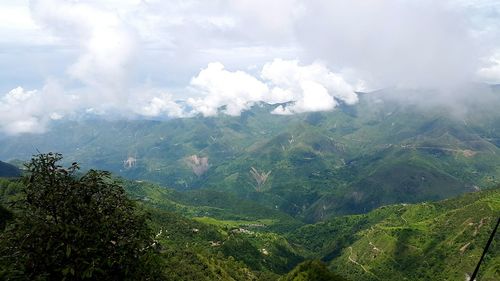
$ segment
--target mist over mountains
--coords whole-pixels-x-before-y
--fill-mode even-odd
[[[363,2],[281,0],[271,5],[265,1],[223,1],[209,4],[198,1],[162,3],[158,1],[99,1],[77,2],[61,0],[34,0],[28,2],[6,1],[2,10],[0,32],[3,49],[8,55],[0,64],[6,78],[0,82],[0,132],[11,135],[28,132],[44,132],[53,120],[77,118],[86,113],[106,116],[119,114],[123,117],[154,118],[186,117],[201,114],[211,117],[222,105],[226,114],[238,115],[256,102],[281,103],[293,100],[295,104],[274,109],[277,115],[330,110],[342,102],[352,104],[358,100],[355,92],[389,88],[439,89],[449,100],[468,83],[499,83],[498,21],[494,19],[500,10],[498,2],[486,0],[450,1],[402,1],[398,0]]]
[[[342,103],[335,110],[289,115],[271,114],[278,108],[290,105],[257,103],[239,116],[224,115],[225,107],[220,108],[218,116],[182,118],[159,121],[137,120],[107,120],[96,117],[75,121],[58,120],[47,133],[5,137],[1,141],[0,157],[5,160],[26,159],[37,151],[59,151],[65,154],[67,161],[80,161],[84,166],[107,170],[130,179],[152,181],[180,190],[207,189],[229,192],[310,221],[318,221],[334,214],[363,213],[382,205],[436,200],[493,186],[498,182],[500,162],[499,152],[500,116],[497,110],[500,98],[497,88],[484,85],[475,85],[447,95],[432,91],[388,89],[365,94],[358,92],[359,102],[353,105]]]
[[[500,241],[493,234],[500,221],[500,0],[381,0],[359,1],[325,0],[85,0],[1,0],[0,8],[0,280],[108,280],[251,281],[500,280]]]

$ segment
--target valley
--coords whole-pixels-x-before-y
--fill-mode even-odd
[[[500,0],[419,1],[415,0],[345,1],[335,0],[187,0],[1,0],[0,5],[0,281],[442,281],[500,281],[500,33]]]
[[[334,215],[365,213],[382,205],[443,199],[479,189],[489,189],[500,182],[500,115],[494,106],[495,102],[481,103],[480,99],[467,101],[469,109],[482,107],[481,114],[471,112],[453,113],[452,108],[444,108],[440,105],[424,107],[419,102],[399,101],[390,90],[360,95],[360,103],[355,105],[343,105],[334,111],[308,113],[285,116],[269,114],[277,105],[260,103],[238,116],[199,117],[158,121],[136,120],[107,120],[91,117],[77,121],[57,121],[47,133],[0,138],[0,159],[25,161],[38,151],[57,151],[63,153],[67,162],[78,161],[82,166],[106,170],[128,179],[154,182],[180,191],[199,190],[211,190],[229,193],[264,206],[282,211],[300,220],[316,222]],[[500,96],[496,88],[481,88],[479,94],[499,102]]]
[[[8,222],[18,212],[8,207],[22,196],[23,183],[15,179],[22,174],[22,164],[39,151],[58,151],[64,154],[64,164],[79,162],[83,172],[93,169],[108,170],[123,188],[128,197],[151,216],[150,224],[159,245],[163,274],[175,280],[297,280],[298,276],[309,276],[307,280],[351,280],[461,280],[473,271],[496,218],[500,215],[500,112],[486,106],[480,115],[463,113],[459,118],[437,107],[422,108],[417,104],[402,104],[385,92],[362,94],[357,105],[343,105],[336,110],[283,116],[269,114],[277,105],[260,103],[238,116],[199,117],[165,120],[107,120],[91,117],[80,120],[55,122],[47,133],[0,137],[0,158],[10,163],[0,162],[0,215]],[[480,272],[480,280],[491,281],[500,279],[499,240],[495,239]],[[497,90],[489,93],[500,100]]]
[[[271,209],[226,193],[209,190],[200,190],[181,192],[150,183],[122,180],[127,195],[151,214],[155,239],[161,243],[166,274],[176,280],[278,280],[284,280],[300,271],[318,270],[333,280],[457,280],[472,272],[495,221],[500,213],[500,191],[498,187],[485,191],[473,192],[443,201],[389,205],[377,208],[365,214],[337,216],[312,224],[306,224],[281,211]],[[481,268],[480,280],[497,280],[500,275],[498,268],[500,262],[498,254],[499,240],[495,239],[487,257]],[[0,203],[6,207],[19,196],[17,192],[21,187],[18,183],[0,179]],[[327,267],[323,269],[310,261],[321,260]]]

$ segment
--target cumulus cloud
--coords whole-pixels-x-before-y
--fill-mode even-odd
[[[379,88],[397,85],[417,87],[431,87],[471,80],[480,67],[479,57],[490,55],[491,48],[498,45],[498,15],[500,4],[492,0],[432,1],[375,0],[371,1],[308,0],[283,0],[271,1],[257,0],[185,1],[181,0],[165,1],[103,1],[31,0],[31,8],[34,19],[64,39],[75,38],[82,52],[69,69],[71,77],[101,89],[101,95],[109,95],[111,102],[119,101],[123,92],[124,77],[134,55],[150,60],[153,56],[165,65],[159,66],[147,61],[148,67],[158,71],[169,70],[168,75],[188,79],[184,76],[210,61],[223,61],[225,65],[234,68],[244,68],[251,64],[261,64],[290,49],[289,58],[299,57],[303,61],[322,60],[335,69],[352,68],[364,80]],[[161,77],[158,73],[149,73],[148,69],[141,69],[142,72]],[[243,50],[249,54],[241,56]],[[260,49],[266,52],[254,52]]]
[[[356,87],[346,82],[340,74],[333,73],[325,66],[318,63],[302,66],[296,60],[290,61],[278,59],[265,64],[260,73],[260,79],[244,71],[227,71],[221,63],[211,63],[191,80],[191,85],[200,97],[187,99],[187,102],[195,112],[201,113],[205,116],[211,116],[216,115],[220,107],[225,106],[223,113],[230,115],[238,115],[243,111],[248,109],[254,104],[261,101],[273,104],[293,102],[286,106],[280,106],[272,113],[279,114],[289,114],[313,111],[324,111],[333,109],[341,101],[347,104],[353,104],[357,102],[358,98],[355,92]]]
[[[312,111],[323,111],[333,109],[340,101],[351,105],[357,102],[358,98],[355,92],[361,90],[361,85],[351,85],[343,78],[341,74],[331,72],[325,65],[319,63],[315,63],[305,66],[301,66],[297,60],[289,61],[277,59],[272,62],[265,64],[262,70],[261,77],[269,83],[272,87],[271,93],[265,101],[272,103],[294,101],[294,104],[289,105],[285,108],[282,106],[277,108],[273,113],[280,114],[288,114]]]
[[[148,103],[143,106],[138,108],[136,112],[143,116],[155,117],[163,115],[170,117],[184,117],[185,115],[183,108],[177,103],[173,101],[170,95],[163,95],[161,96],[156,96],[150,99]]]
[[[165,117],[174,118],[187,117],[191,115],[180,102],[175,100],[172,94],[160,89],[153,89],[149,87],[145,87],[133,90],[132,98],[128,106],[136,115],[147,117]]]
[[[268,86],[248,73],[241,71],[236,71],[232,72],[225,69],[223,64],[218,63],[211,63],[196,76],[192,79],[190,85],[202,96],[197,98],[190,98],[186,101],[196,111],[201,113],[205,116],[211,116],[216,115],[219,107],[226,106],[226,108],[223,112],[229,115],[239,115],[241,111],[250,108],[254,102],[263,100],[268,91]]]
[[[208,116],[216,115],[218,111],[236,116],[258,101],[272,103],[293,102],[277,108],[273,113],[286,114],[334,109],[339,103],[354,104],[357,100],[356,91],[365,89],[363,82],[372,89],[399,86],[414,88],[445,88],[448,94],[463,86],[458,84],[475,80],[500,83],[500,55],[494,53],[500,43],[500,2],[493,0],[421,1],[395,0],[345,1],[337,0],[221,0],[215,1],[187,0],[91,0],[85,1],[63,0],[32,0],[28,1],[4,0],[0,6],[0,76],[6,77],[0,84],[0,91],[5,92],[17,85],[40,89],[47,77],[55,77],[65,85],[65,89],[15,90],[24,94],[8,94],[1,98],[1,117],[1,130],[11,133],[42,130],[51,119],[58,119],[77,111],[103,114],[120,112],[125,116],[135,115],[151,118],[191,116],[198,113]],[[68,110],[48,111],[45,99],[51,94],[63,104],[71,96],[72,104]],[[27,99],[20,106],[24,110],[17,110],[13,104],[22,97]],[[440,99],[447,103],[453,98],[450,93]],[[425,101],[427,97],[415,91]]]
[[[41,130],[43,131],[43,127],[40,120],[36,116],[36,112],[33,108],[34,102],[35,104],[39,101],[38,92],[36,91],[25,91],[22,87],[18,87],[13,89],[4,96],[0,102],[0,110],[2,118],[1,124],[2,130],[10,134],[14,134],[24,132],[28,132],[32,131],[37,132]],[[14,109],[18,109],[23,106],[23,109],[14,111]]]
[[[76,97],[63,94],[59,85],[53,81],[49,81],[41,91],[37,90],[26,90],[21,87],[16,87],[4,95],[0,99],[0,130],[8,134],[33,133],[40,133],[44,132],[49,121],[61,119],[66,114],[75,109],[76,103]]]
[[[139,78],[157,77],[156,83],[185,83],[196,69],[212,61],[223,61],[227,67],[242,69],[252,64],[259,65],[276,57],[296,58],[308,62],[322,59],[333,69],[353,68],[365,80],[378,88],[399,85],[422,87],[450,84],[470,80],[481,66],[478,58],[491,55],[491,48],[498,47],[500,3],[494,0],[422,1],[388,0],[358,1],[324,0],[277,0],[272,2],[263,0],[234,0],[204,1],[196,0],[146,1],[130,0],[124,1],[108,0],[104,1],[30,0],[31,12],[37,23],[45,27],[70,47],[78,46],[81,53],[68,69],[70,75],[82,82],[100,89],[100,94],[113,102],[119,102],[123,93],[133,58],[137,56],[141,58]],[[26,18],[21,25],[33,26]],[[289,56],[284,54],[283,50],[290,50]],[[243,49],[248,54],[241,56]]]

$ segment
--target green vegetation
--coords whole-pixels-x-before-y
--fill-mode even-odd
[[[280,281],[344,281],[345,279],[332,273],[323,263],[317,260],[313,260],[311,261],[307,261],[300,264],[289,273],[278,280]]]
[[[79,167],[75,163],[68,168],[63,168],[57,164],[63,158],[57,154],[42,154],[32,159],[31,163],[26,165],[27,173],[23,180],[22,200],[17,202],[16,215],[15,219],[0,236],[0,278],[10,280],[109,280],[113,279],[126,280],[151,280],[160,277],[156,261],[152,234],[146,223],[147,219],[145,215],[139,213],[132,201],[127,198],[122,188],[110,178],[109,173],[91,170],[78,178],[75,174]]]
[[[12,178],[9,179],[5,178],[0,178],[0,204],[2,204],[6,206],[11,203],[16,201],[16,200],[20,199],[21,191],[23,185],[18,179]]]
[[[12,218],[12,214],[9,210],[5,209],[1,204],[0,206],[0,230],[3,230],[9,220],[10,221]]]
[[[496,88],[490,106],[478,107],[472,99],[469,107],[478,109],[453,115],[438,107],[423,107],[411,101],[402,102],[390,90],[360,95],[360,102],[353,106],[341,105],[334,111],[280,116],[269,113],[278,105],[260,103],[238,116],[197,117],[159,121],[138,120],[108,121],[99,119],[55,122],[52,129],[59,132],[56,139],[51,133],[0,138],[0,157],[17,166],[32,153],[28,148],[65,152],[67,170],[55,164],[62,158],[57,154],[34,159],[22,179],[20,169],[0,161],[0,278],[76,279],[81,278],[106,279],[105,274],[128,271],[129,278],[180,280],[337,280],[461,280],[472,272],[494,221],[500,214],[500,112],[496,107],[500,99]],[[500,243],[496,237],[482,266],[478,281],[500,280]],[[110,171],[120,179],[106,172],[78,171],[72,161],[79,161],[82,165]]]
[[[231,226],[223,226],[211,217],[213,224],[202,223],[203,218],[190,219],[165,209],[172,208],[187,215],[195,213],[204,208],[180,204],[161,196],[177,192],[145,183],[125,183],[135,203],[126,198],[125,191],[117,181],[111,178],[109,173],[91,170],[83,175],[77,173],[78,167],[75,163],[66,169],[56,164],[63,158],[58,154],[37,155],[27,167],[27,172],[22,181],[0,179],[0,201],[14,210],[14,220],[11,212],[1,207],[2,225],[8,223],[6,230],[0,234],[0,279],[79,280],[85,279],[154,280],[276,280],[280,274],[286,273],[302,260],[280,235],[269,232],[256,232],[244,229],[243,226],[254,221],[233,221]],[[240,216],[238,212],[231,217],[249,219],[245,206]],[[255,222],[272,224],[279,219],[268,219]],[[277,218],[288,216],[275,211]],[[234,197],[243,207],[246,203]],[[213,204],[221,204],[214,200],[208,200]],[[223,216],[230,211],[222,211]],[[258,229],[264,225],[255,225]]]
[[[278,210],[265,207],[253,201],[242,199],[234,195],[222,192],[210,190],[198,190],[186,192],[180,192],[153,184],[145,182],[133,182],[129,181],[124,183],[124,188],[132,198],[142,201],[148,205],[158,209],[179,213],[187,217],[194,218],[200,220],[207,217],[214,218],[209,222],[211,223],[226,227],[233,226],[247,226],[266,229],[278,232],[287,232],[304,224],[289,215]]]
[[[58,154],[35,157],[22,182],[14,179],[0,181],[0,202],[12,210],[0,209],[3,224],[7,224],[6,231],[0,232],[1,256],[1,278],[9,280],[15,277],[19,279],[102,279],[109,274],[126,276],[131,279],[196,280],[435,280],[460,280],[473,270],[500,210],[500,188],[468,194],[452,199],[431,203],[387,205],[361,215],[336,216],[322,222],[306,225],[295,220],[288,215],[230,195],[225,197],[219,192],[201,190],[183,193],[145,182],[117,181],[107,173],[94,171],[76,175],[76,164],[64,169],[56,164],[60,158]],[[499,240],[495,239],[480,272],[479,280],[496,280],[500,277]],[[125,194],[134,199],[134,203],[126,198]]]
[[[317,224],[305,226],[290,234],[290,243],[303,246],[303,253],[308,253],[310,257],[317,257],[329,262],[331,269],[353,280],[460,280],[473,271],[496,220],[500,214],[500,188],[487,191],[468,194],[457,198],[433,203],[424,203],[413,205],[401,205],[384,206],[364,215],[337,217]],[[482,266],[479,280],[500,280],[500,274],[500,247],[498,236],[490,249],[488,257]]]
[[[53,130],[59,133],[55,140],[50,133],[4,138],[0,140],[0,157],[5,160],[25,159],[35,151],[30,150],[34,146],[43,151],[61,151],[69,162],[78,160],[82,165],[110,171],[117,175],[133,180],[154,182],[180,191],[201,190],[199,195],[192,193],[192,197],[218,197],[210,191],[223,193],[222,198],[229,193],[246,201],[251,201],[269,210],[279,210],[299,220],[317,222],[332,216],[364,213],[383,205],[399,203],[412,203],[449,198],[466,192],[491,188],[500,182],[500,113],[493,105],[500,103],[498,91],[492,96],[491,106],[484,106],[477,110],[454,115],[439,107],[423,107],[409,101],[399,102],[391,90],[360,95],[360,102],[353,106],[342,105],[330,112],[319,112],[282,116],[269,114],[278,105],[260,104],[236,117],[222,115],[208,118],[198,117],[160,121],[139,120],[109,121],[97,119],[78,121],[61,121],[54,124]],[[474,101],[470,101],[469,107],[474,109]]]
[[[295,225],[295,228],[302,225],[288,216],[277,211],[267,210],[267,215],[259,209],[264,208],[252,202],[251,206],[255,208],[253,212],[244,204],[251,204],[236,197],[227,197],[225,209],[219,201],[220,193],[209,192],[208,195],[216,195],[215,198],[196,192],[196,197],[192,198],[190,193],[183,197],[177,198],[178,192],[145,183],[126,183],[127,189],[133,197],[140,198],[141,205],[151,213],[154,227],[157,231],[163,233],[157,237],[168,251],[168,260],[176,261],[178,254],[185,259],[190,259],[195,264],[204,264],[209,268],[216,266],[207,262],[215,260],[219,261],[223,260],[225,264],[250,272],[254,276],[283,274],[287,272],[303,259],[289,244],[281,233]],[[292,222],[291,226],[284,227],[286,221]],[[184,244],[189,250],[182,249]],[[236,203],[241,204],[239,210]],[[200,214],[206,215],[201,218]]]

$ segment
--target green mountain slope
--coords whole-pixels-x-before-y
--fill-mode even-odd
[[[500,189],[468,194],[454,199],[431,203],[423,203],[412,205],[394,205],[382,207],[364,215],[338,217],[318,224],[305,226],[290,234],[291,244],[302,245],[305,253],[329,262],[331,269],[353,280],[464,280],[466,274],[471,274],[478,261],[487,240],[500,213]],[[500,241],[497,236],[481,269],[478,280],[500,280]]]
[[[300,264],[290,272],[284,276],[279,279],[279,281],[338,281],[342,281],[346,280],[341,277],[334,274],[327,269],[325,265],[319,261],[315,260],[313,261],[307,261]]]
[[[319,112],[282,116],[269,114],[277,105],[259,104],[237,117],[221,115],[208,118],[199,117],[158,121],[136,120],[109,121],[98,119],[55,122],[49,133],[38,135],[27,135],[0,138],[0,156],[4,159],[26,159],[38,149],[42,151],[57,151],[63,153],[68,161],[78,161],[84,166],[107,170],[130,179],[152,181],[181,191],[202,189],[229,192],[241,198],[255,202],[269,209],[277,209],[309,222],[319,221],[333,215],[363,213],[382,205],[403,202],[408,203],[443,199],[466,192],[495,186],[500,178],[500,112],[496,109],[500,103],[500,91],[495,89],[476,93],[475,97],[465,101],[466,109],[457,106],[423,105],[418,101],[401,99],[412,94],[388,90],[360,95],[360,102],[353,106],[342,105],[330,112]]]
[[[175,280],[279,280],[323,280],[340,280],[344,277],[348,280],[463,280],[466,274],[471,272],[477,262],[495,221],[500,215],[500,188],[471,193],[443,201],[382,206],[365,214],[333,217],[319,223],[304,225],[283,212],[270,209],[232,195],[222,197],[220,192],[207,191],[181,192],[147,183],[124,181],[126,192],[151,214],[153,228],[162,247],[162,258],[165,263],[164,271]],[[497,280],[500,276],[500,241],[497,235],[481,268],[479,280]],[[0,202],[7,206],[18,198],[21,187],[19,182],[1,179],[0,184]],[[328,266],[330,272],[319,262],[301,261],[320,259]]]
[[[208,202],[204,205],[183,205],[170,197],[175,191],[147,184],[139,184],[125,181],[127,192],[140,205],[142,210],[147,211],[151,217],[151,225],[155,233],[155,240],[159,242],[161,246],[162,271],[173,280],[276,280],[280,275],[288,272],[304,259],[289,244],[283,235],[274,232],[274,222],[280,223],[280,218],[288,216],[275,211],[268,211],[268,215],[263,219],[250,220],[261,216],[263,212],[235,211],[220,208],[220,212],[211,212],[217,207],[211,207],[212,203]],[[10,206],[22,195],[21,191],[22,187],[18,181],[0,179],[0,203]],[[5,223],[16,214],[16,210],[12,213],[0,205],[0,217],[5,220],[0,220],[0,239]],[[231,216],[234,220],[227,220],[217,219],[218,216]],[[200,197],[192,199],[185,197],[182,201],[196,200]],[[199,217],[203,211],[202,215],[214,215],[214,217]],[[242,206],[246,203],[236,198]]]
[[[304,259],[289,244],[283,235],[303,224],[281,211],[268,209],[250,201],[246,201],[231,195],[224,196],[218,192],[208,191],[183,193],[146,183],[129,182],[125,187],[132,198],[137,198],[153,215],[153,220],[157,229],[164,234],[158,237],[167,248],[175,249],[173,254],[177,259],[178,251],[182,250],[182,256],[195,264],[216,263],[237,263],[232,265],[239,268],[237,272],[246,268],[254,272],[252,278],[262,275],[266,276],[286,273]],[[187,251],[178,249],[179,245],[189,245]],[[235,280],[255,280],[253,279],[239,279]]]
[[[17,177],[21,175],[20,170],[16,167],[7,163],[0,161],[0,177]]]
[[[195,244],[210,243],[216,241],[222,245],[220,251],[223,257],[232,256],[237,261],[242,262],[252,270],[268,270],[276,274],[282,274],[304,258],[315,259],[319,258],[328,263],[331,270],[351,280],[457,280],[462,279],[473,271],[494,224],[500,215],[500,188],[471,193],[443,201],[414,204],[387,205],[376,209],[366,214],[335,217],[320,223],[307,225],[297,228],[295,224],[286,229],[272,226],[286,215],[278,213],[273,213],[263,207],[238,210],[237,205],[245,205],[239,199],[231,196],[238,204],[229,201],[224,205],[220,203],[218,196],[200,196],[199,192],[189,193],[180,199],[173,195],[169,200],[152,195],[167,190],[142,183],[133,194],[148,194],[143,201],[145,205],[157,209],[166,202],[173,202],[182,208],[177,207],[176,212],[181,212],[193,219],[198,229],[211,229],[212,236],[208,235],[204,242],[196,241],[197,234],[192,233],[191,227],[184,228],[183,241],[188,244],[189,239],[195,239]],[[497,236],[481,269],[480,280],[497,280],[500,276],[499,241]],[[284,280],[291,280],[311,274],[307,266],[298,266],[294,271],[290,272]],[[210,212],[210,208],[223,208],[225,213]],[[178,229],[171,222],[164,226],[169,229]],[[321,271],[316,265],[311,271]],[[162,220],[163,214],[156,219]],[[171,190],[171,194],[177,193]]]
[[[295,219],[289,215],[278,210],[265,207],[249,200],[245,200],[231,194],[210,190],[198,190],[187,192],[180,192],[153,184],[142,182],[129,182],[124,182],[126,190],[131,197],[139,200],[151,208],[179,213],[186,217],[193,218],[210,223],[218,221],[221,226],[233,227],[248,226],[252,228],[281,233],[286,232],[301,226],[303,223]]]

